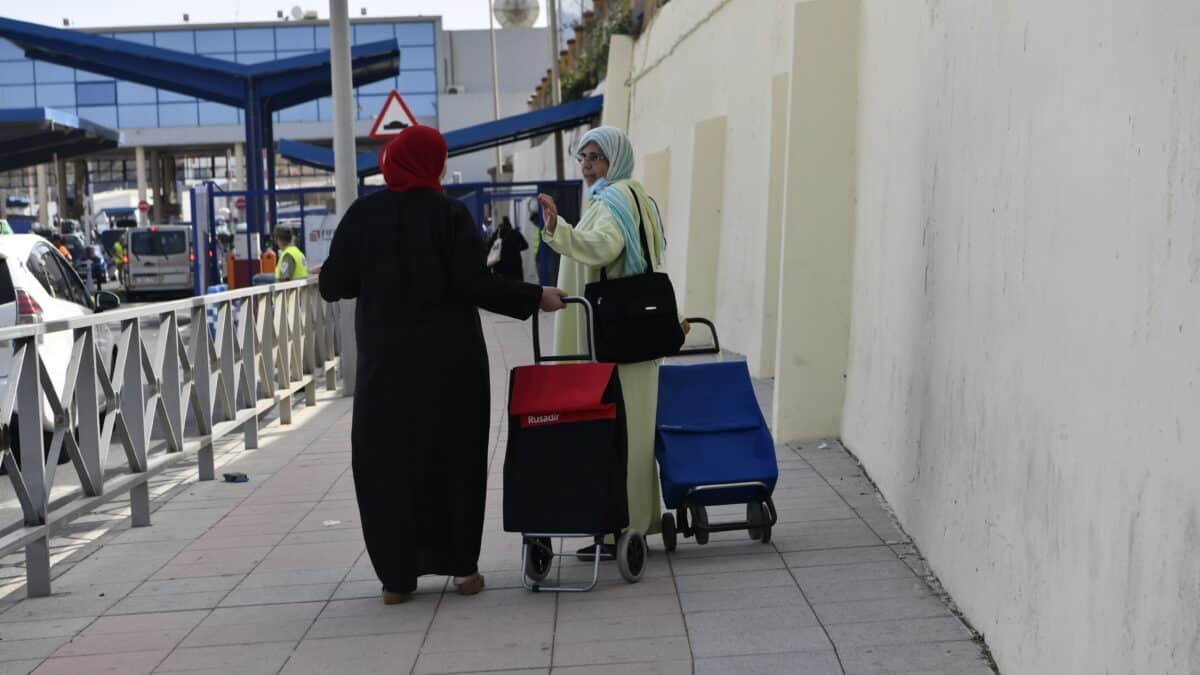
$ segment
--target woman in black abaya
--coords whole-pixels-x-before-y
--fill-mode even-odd
[[[477,229],[464,205],[442,194],[440,183],[446,161],[446,143],[432,127],[413,126],[380,150],[380,165],[389,189],[357,199],[343,215],[320,273],[320,291],[325,300],[357,299],[355,323],[358,358],[352,433],[352,468],[366,547],[388,604],[406,600],[422,574],[452,575],[460,593],[473,594],[484,588],[478,569],[486,490],[490,403],[488,360],[477,307],[523,320],[540,307],[547,312],[562,308],[563,292],[489,275]]]

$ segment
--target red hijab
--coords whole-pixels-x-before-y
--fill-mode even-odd
[[[424,188],[442,191],[441,176],[445,165],[447,145],[443,136],[433,126],[415,125],[404,130],[401,134],[381,148],[378,154],[378,163],[390,191],[405,192],[415,189]]]

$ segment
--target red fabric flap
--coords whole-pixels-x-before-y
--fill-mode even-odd
[[[547,417],[555,415],[577,418],[579,413],[605,413],[605,417],[615,416],[615,405],[601,401],[612,378],[615,365],[611,363],[581,363],[570,364],[525,366],[514,369],[509,414],[515,416]]]

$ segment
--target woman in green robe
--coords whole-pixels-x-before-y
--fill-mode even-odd
[[[665,245],[661,215],[643,186],[632,178],[634,165],[633,150],[626,133],[611,127],[599,127],[584,134],[577,154],[589,199],[579,223],[573,226],[559,215],[554,201],[549,195],[538,195],[545,225],[541,240],[562,256],[559,269],[558,286],[570,295],[583,295],[586,284],[599,280],[602,267],[612,279],[646,271],[638,227],[644,226],[650,255],[656,270],[661,267]],[[625,403],[628,437],[627,487],[630,527],[649,535],[660,531],[661,499],[654,448],[658,379],[658,360],[619,365],[618,370]],[[562,312],[555,317],[555,353],[583,353],[587,352],[585,318],[582,312]]]

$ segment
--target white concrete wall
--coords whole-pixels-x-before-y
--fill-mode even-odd
[[[859,34],[858,0],[816,0],[796,5],[794,17],[794,47],[791,79],[782,229],[778,303],[779,310],[772,428],[777,438],[808,440],[837,436],[844,402],[849,330],[855,208],[854,188]]]
[[[849,374],[843,433],[968,618],[985,634],[1003,673],[1200,673],[1200,400],[1197,347],[1200,318],[1200,5],[1193,0],[1160,0],[1150,3],[1089,0],[962,2],[931,0],[868,0],[863,7],[857,234]]]
[[[666,4],[634,47],[629,133],[637,154],[637,176],[657,180],[644,172],[647,157],[665,154],[670,166],[654,168],[654,173],[669,180],[669,189],[653,196],[670,206],[666,214],[668,267],[687,313],[713,313],[724,346],[746,355],[756,376],[772,376],[774,369],[775,308],[766,305],[775,300],[765,286],[777,279],[779,260],[778,237],[771,238],[769,196],[780,203],[781,191],[769,189],[773,137],[771,96],[774,77],[791,72],[794,0],[689,0]],[[693,223],[705,231],[714,228],[713,257],[702,267],[689,259]],[[697,126],[719,118],[725,119],[721,153],[703,152],[697,166],[696,143],[712,136]],[[717,194],[696,194],[697,183],[705,183],[705,157],[724,157]],[[708,249],[707,237],[697,232],[698,243]],[[707,209],[708,215],[692,212],[694,208]]]

